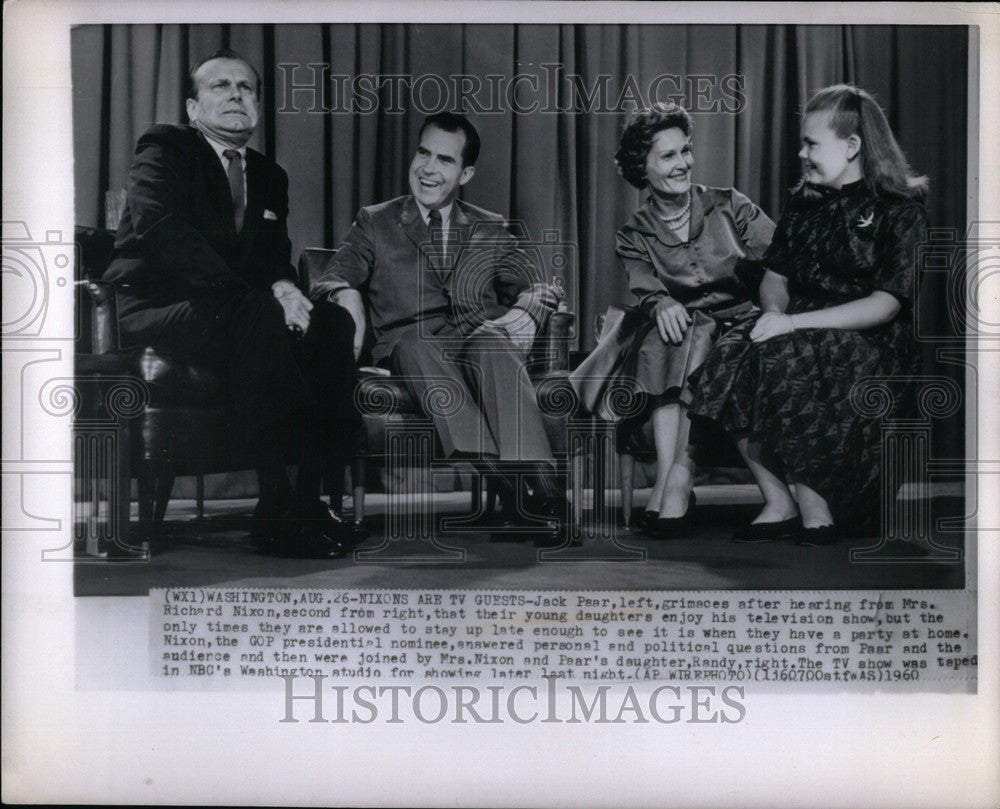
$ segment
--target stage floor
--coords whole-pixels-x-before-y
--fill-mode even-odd
[[[868,552],[878,538],[848,538],[829,548],[808,548],[785,542],[756,545],[733,544],[729,539],[734,529],[757,514],[759,506],[753,486],[698,487],[697,524],[690,538],[661,541],[608,527],[609,520],[595,520],[588,507],[582,547],[550,551],[537,550],[531,542],[516,542],[480,527],[446,527],[441,521],[460,520],[470,512],[467,493],[434,494],[435,540],[386,541],[386,495],[370,495],[366,500],[370,537],[351,557],[327,561],[284,559],[257,554],[238,518],[251,512],[254,500],[209,501],[204,520],[194,520],[195,501],[172,501],[152,556],[146,561],[117,561],[80,557],[75,565],[74,582],[76,596],[145,595],[151,587],[205,586],[236,587],[662,590],[920,589],[964,588],[966,570],[965,545],[961,531],[933,534],[936,543],[956,552],[915,555],[913,546],[895,541]],[[964,512],[961,496],[935,496],[930,500],[932,525],[943,517],[960,517]],[[638,491],[634,502],[644,505],[646,492]]]

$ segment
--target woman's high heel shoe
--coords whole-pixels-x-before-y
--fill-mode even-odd
[[[694,526],[694,519],[697,500],[693,491],[689,493],[687,508],[684,514],[680,517],[664,518],[658,517],[655,524],[655,537],[666,540],[680,538],[690,534]]]
[[[633,527],[633,533],[638,534],[647,534],[655,530],[656,522],[658,518],[658,512],[648,509],[644,509],[635,519]]]

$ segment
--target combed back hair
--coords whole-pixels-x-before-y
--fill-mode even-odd
[[[623,178],[636,188],[643,189],[646,185],[646,160],[656,133],[667,129],[678,128],[689,138],[693,129],[693,120],[684,108],[673,102],[657,102],[647,109],[638,109],[629,115],[623,127],[618,150],[615,155],[615,161]]]
[[[808,102],[804,113],[827,113],[829,126],[838,138],[845,139],[855,133],[861,140],[860,160],[865,182],[874,194],[892,194],[922,199],[926,192],[928,181],[925,176],[916,176],[911,169],[891,130],[883,110],[868,92],[848,84],[838,84],[819,90]]]
[[[432,126],[445,132],[454,133],[462,132],[465,136],[465,142],[462,149],[463,167],[474,166],[480,153],[481,143],[478,131],[465,115],[452,112],[445,111],[428,116],[424,121],[418,133],[418,139],[422,137],[425,130]]]
[[[253,73],[256,81],[255,91],[258,99],[260,98],[261,88],[261,78],[255,67],[249,63],[241,54],[229,49],[220,49],[211,55],[202,59],[192,67],[189,73],[189,81],[187,98],[192,99],[197,99],[198,95],[198,86],[196,76],[197,72],[204,64],[217,59],[223,59],[239,61],[247,65]]]

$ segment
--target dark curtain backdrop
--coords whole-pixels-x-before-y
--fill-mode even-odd
[[[715,77],[712,98],[726,100],[718,85],[724,75],[741,74],[746,102],[739,114],[716,111],[695,114],[695,179],[706,184],[738,187],[776,219],[798,174],[798,114],[815,89],[845,80],[866,88],[877,97],[914,169],[931,177],[929,213],[934,226],[966,231],[968,31],[963,27],[882,26],[566,25],[492,25],[313,24],[307,25],[119,25],[79,27],[72,32],[76,202],[78,224],[103,225],[103,192],[126,186],[135,139],[153,122],[182,122],[189,64],[221,47],[234,48],[260,69],[264,84],[262,124],[251,145],[273,156],[290,173],[292,257],[304,246],[337,246],[359,207],[407,192],[407,170],[423,115],[403,95],[400,113],[390,112],[389,87],[383,87],[377,110],[369,113],[323,112],[337,101],[332,93],[288,92],[287,81],[308,84],[312,75],[303,67],[293,74],[281,64],[328,65],[332,74],[476,75],[537,75],[541,90],[518,97],[545,102],[546,64],[558,64],[589,88],[605,73],[609,98],[614,102],[631,76],[642,92],[654,77],[668,73],[688,80],[696,76]],[[546,229],[578,247],[579,279],[567,279],[578,318],[579,348],[594,346],[594,318],[611,304],[632,298],[614,253],[614,231],[640,203],[640,195],[617,175],[613,160],[623,114],[573,111],[514,114],[504,102],[502,112],[471,114],[485,143],[475,177],[463,192],[466,200],[524,222],[535,239]],[[946,307],[932,304],[920,316],[936,322],[935,333],[941,333]],[[564,86],[556,101],[561,108],[574,102]],[[930,289],[922,289],[922,300],[944,300]],[[428,87],[424,102],[434,105],[436,93]],[[660,97],[677,89],[668,82]]]

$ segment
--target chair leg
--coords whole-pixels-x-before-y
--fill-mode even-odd
[[[366,462],[364,456],[358,455],[352,460],[352,489],[354,508],[354,520],[355,524],[360,524],[364,521],[365,508],[364,510]]]
[[[139,519],[143,532],[150,532],[153,525],[153,520],[155,500],[156,475],[152,469],[144,468],[139,471],[138,481]]]
[[[633,455],[622,452],[619,457],[621,496],[623,519],[623,524],[626,529],[630,528],[633,503],[633,492],[635,459]]]
[[[606,459],[604,449],[604,437],[600,431],[594,432],[593,460],[592,519],[591,524],[596,527],[600,526],[604,518],[604,511],[607,488],[607,476]]]
[[[155,499],[155,508],[153,516],[156,523],[163,521],[172,490],[175,478],[172,474],[163,474],[156,477],[154,497]]]
[[[487,497],[485,510],[485,514],[491,518],[495,515],[497,508],[497,501],[499,494],[499,482],[491,476],[487,476],[485,480],[486,495]]]
[[[571,462],[572,519],[574,527],[578,527],[582,525],[583,504],[583,482],[585,466],[585,452],[580,452],[573,455]]]
[[[471,497],[470,510],[472,514],[478,514],[482,507],[483,483],[483,475],[473,472],[471,483]]]
[[[330,509],[337,515],[341,515],[343,511],[344,481],[344,466],[337,462],[333,462],[327,475],[327,481],[326,490],[328,494],[328,500]]]
[[[196,517],[199,521],[204,519],[204,506],[205,496],[204,475],[199,473],[196,477]],[[167,499],[169,499],[169,495],[168,493]]]
[[[114,536],[114,543],[120,547],[127,545],[129,535],[131,496],[131,483],[130,464],[131,452],[130,441],[131,429],[127,421],[119,430],[117,434],[118,445],[116,463],[116,477],[114,491],[114,505],[116,513],[116,522]]]

